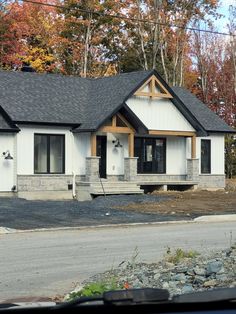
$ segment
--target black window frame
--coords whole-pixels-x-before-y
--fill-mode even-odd
[[[65,174],[65,134],[58,134],[38,133],[34,133],[34,174]],[[63,143],[63,147],[62,164],[62,172],[51,172],[50,169],[50,137],[52,137],[53,136],[59,137],[63,138],[62,145]],[[46,140],[47,146],[47,171],[45,172],[36,172],[35,167],[36,167],[35,150],[35,136],[44,136],[48,139]]]
[[[211,140],[209,139],[201,139],[201,174],[211,174]],[[207,170],[203,170],[206,168],[204,167],[203,166],[202,150],[202,143],[204,142],[209,144],[208,164],[208,166]]]
[[[134,140],[138,140],[137,139],[141,140],[141,159],[138,159],[138,166],[137,173],[140,174],[166,174],[166,150],[167,144],[166,146],[167,140],[165,137],[141,137],[137,136]],[[162,140],[164,141],[163,150],[164,148],[163,161],[163,171],[155,171],[155,166],[156,166],[152,160],[152,171],[145,171],[143,166],[144,160],[144,153],[145,155],[144,148],[144,141],[147,140],[152,140],[152,149],[154,148],[156,139],[157,140]],[[153,155],[155,155],[155,152],[152,152]],[[134,155],[137,157],[140,157],[138,156]]]

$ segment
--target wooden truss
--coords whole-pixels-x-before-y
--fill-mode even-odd
[[[144,96],[152,98],[173,98],[172,96],[159,80],[154,76],[156,75],[152,75],[135,93],[134,95],[137,96]]]

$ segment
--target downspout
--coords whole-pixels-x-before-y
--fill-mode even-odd
[[[76,199],[76,175],[73,170],[72,175],[73,175],[72,182],[72,195],[73,199]]]
[[[74,155],[75,147],[75,138],[73,133],[71,132],[72,137],[73,135],[72,146],[72,198],[75,199],[76,199],[76,175],[74,169],[74,161],[75,153]]]
[[[13,163],[13,183],[12,192],[16,192],[18,191],[17,178],[17,134],[19,133],[15,133],[13,144],[13,155],[14,153],[13,158],[14,156]]]

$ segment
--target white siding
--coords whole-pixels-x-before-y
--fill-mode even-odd
[[[124,157],[128,157],[128,135],[122,134],[114,134],[108,133],[107,136],[107,174],[110,175],[123,175],[124,173]],[[121,148],[115,148],[113,143],[112,142],[112,141],[118,139],[119,139],[122,146]]]
[[[73,134],[67,128],[55,127],[50,128],[48,127],[38,127],[32,128],[34,127],[19,126],[21,130],[17,135],[17,175],[30,175],[34,174],[34,133],[51,134],[58,134],[65,135],[65,174],[72,174],[73,168]]]
[[[15,134],[6,134],[2,133],[1,135],[0,133],[0,192],[12,191],[11,190],[12,188],[15,183],[15,173],[14,169],[16,161],[16,154],[14,144],[15,138]],[[7,151],[8,149],[10,153],[13,158],[13,160],[6,160],[2,154],[2,153]]]
[[[207,139],[211,140],[211,174],[224,174],[225,172],[224,165],[225,161],[224,150],[224,135],[212,135],[207,137],[197,138],[196,157],[199,158],[200,164],[199,162],[199,166],[201,172],[201,139]]]
[[[182,175],[186,174],[186,139],[182,137],[167,137],[166,146],[166,174],[171,175]]]
[[[74,170],[75,174],[81,175],[85,175],[86,169],[86,157],[87,157],[91,156],[90,141],[90,133],[81,133],[77,134],[74,134]]]
[[[169,99],[154,99],[152,100],[146,97],[134,96],[127,100],[127,104],[131,110],[135,113],[148,129],[153,130],[160,130],[183,131],[194,131],[193,127],[190,124]]]

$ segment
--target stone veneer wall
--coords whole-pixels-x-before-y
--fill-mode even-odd
[[[112,182],[115,181],[115,182],[118,181],[124,181],[124,175],[107,175],[107,180]]]
[[[138,157],[125,157],[124,160],[124,180],[127,181],[133,181],[137,179],[137,163]]]
[[[25,191],[29,192],[30,191],[34,192],[39,191],[68,191],[68,184],[72,184],[72,175],[56,175],[50,174],[52,175],[18,175],[17,178],[17,190],[20,191]],[[84,180],[84,176],[76,176],[76,180]]]
[[[163,183],[173,181],[173,182],[186,180],[186,175],[178,175],[154,174],[138,174],[136,180],[137,181],[143,182],[146,181],[151,183],[152,182],[159,182]]]
[[[209,174],[205,174],[203,175],[199,175],[199,179],[198,188],[221,189],[225,188],[225,175],[217,175]]]

